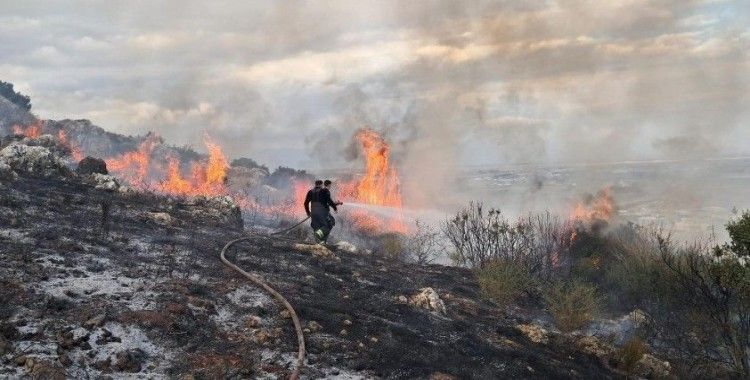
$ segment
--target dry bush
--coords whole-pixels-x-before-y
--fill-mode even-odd
[[[617,352],[618,367],[627,372],[627,373],[631,373],[635,368],[640,359],[647,353],[647,347],[644,341],[638,338],[630,338]]]
[[[435,260],[439,255],[445,251],[445,247],[441,238],[440,231],[433,228],[418,220],[415,223],[415,230],[409,233],[403,240],[403,245],[410,260],[418,264],[428,264]]]
[[[486,210],[482,203],[472,203],[443,224],[443,233],[454,249],[451,258],[455,264],[472,268],[480,268],[495,260],[514,261],[526,267],[533,275],[550,279],[554,273],[554,262],[561,260],[560,255],[564,254],[564,241],[566,237],[564,223],[549,213],[530,215],[515,222],[508,221],[499,210],[493,209]]]
[[[534,287],[534,282],[531,276],[523,266],[513,261],[496,260],[475,271],[481,290],[499,306],[506,306],[517,300],[523,294]]]
[[[379,246],[377,251],[384,257],[391,260],[403,261],[407,253],[404,244],[404,236],[397,233],[384,233],[379,236]]]
[[[568,281],[560,281],[553,284],[544,291],[543,296],[547,308],[554,319],[557,327],[562,331],[567,332],[577,330],[586,326],[600,310],[600,302],[596,287],[593,285],[576,280],[570,280]]]

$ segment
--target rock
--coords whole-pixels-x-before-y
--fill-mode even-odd
[[[104,160],[96,158],[89,156],[87,156],[79,162],[75,172],[80,175],[101,174],[108,174],[106,163]]]
[[[88,329],[93,329],[91,328],[102,326],[106,318],[106,314],[105,313],[101,313],[84,322],[83,326]]]
[[[535,343],[546,344],[549,342],[549,335],[547,331],[543,328],[539,326],[531,324],[520,324],[516,326],[516,329],[520,331],[530,340]]]
[[[292,247],[298,251],[312,254],[314,257],[321,258],[337,258],[328,248],[323,245],[319,244],[307,244],[297,243]]]
[[[262,319],[257,316],[251,316],[245,320],[245,326],[249,328],[257,328],[261,326],[262,324]]]
[[[0,159],[0,181],[12,181],[16,179],[17,175],[13,170],[11,166],[7,164],[4,160]]]
[[[93,183],[95,188],[105,190],[112,191],[116,191],[119,189],[120,185],[116,178],[107,174],[103,174],[95,173],[91,175],[91,180]]]
[[[458,378],[454,376],[440,372],[434,372],[429,378],[429,380],[457,380]]]
[[[190,202],[185,204],[194,218],[213,220],[222,224],[226,224],[233,228],[242,229],[244,224],[242,219],[241,210],[235,201],[229,196],[221,196],[209,197],[199,196],[192,198]]]
[[[148,218],[158,224],[165,225],[171,225],[173,221],[172,217],[167,213],[163,212],[147,212],[146,214]]]
[[[27,358],[25,355],[22,355],[15,358],[15,364],[18,366],[22,366],[26,364]]]
[[[397,301],[400,303],[408,303],[408,299],[407,297],[403,295],[399,295],[397,298]]]
[[[46,177],[66,177],[72,174],[62,161],[47,148],[40,146],[31,146],[20,144],[11,144],[0,151],[0,161],[3,161],[15,171]]]
[[[133,349],[131,350],[121,351],[116,354],[113,365],[113,369],[120,372],[126,372],[130,373],[141,372],[142,364],[146,357],[146,353],[139,349]]]
[[[348,242],[344,241],[341,241],[337,243],[336,242],[335,246],[337,250],[346,252],[351,253],[356,253],[358,252],[358,248],[354,245]]]
[[[649,354],[644,354],[642,358],[637,363],[633,372],[640,377],[653,379],[668,378],[671,374],[671,364],[667,361],[662,361],[655,357]]]
[[[593,336],[583,336],[576,340],[575,345],[583,352],[597,357],[601,359],[605,360],[612,356],[615,351],[614,347],[604,342]]]
[[[441,299],[436,291],[430,287],[420,289],[420,293],[415,295],[410,298],[409,303],[417,307],[433,312],[445,315],[447,311],[445,305]]]
[[[312,332],[316,332],[322,330],[322,326],[317,322],[315,321],[311,321],[307,323],[307,328]]]
[[[46,361],[38,360],[32,360],[31,364],[28,359],[26,365],[30,371],[31,379],[48,380],[62,380],[66,379],[64,370],[60,366],[50,363]]]
[[[348,319],[346,319],[341,323],[344,323],[342,324],[346,326],[350,326],[352,325],[352,321]]]
[[[11,346],[9,342],[2,336],[0,336],[0,357],[4,356],[6,353],[10,352],[11,348]]]

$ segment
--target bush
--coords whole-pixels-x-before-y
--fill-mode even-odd
[[[565,233],[565,227],[559,220],[548,213],[521,218],[514,223],[509,222],[497,208],[486,210],[482,203],[472,203],[443,224],[443,233],[454,249],[451,256],[454,264],[474,268],[480,268],[495,260],[514,261],[524,265],[533,275],[548,278],[552,276],[555,266],[563,260],[565,241],[569,240],[569,234]]]
[[[618,351],[617,358],[619,364],[618,367],[630,374],[634,370],[637,364],[643,356],[643,355],[647,353],[647,348],[645,343],[640,338],[632,338],[625,343]]]
[[[506,306],[517,300],[525,292],[533,288],[534,284],[532,277],[524,267],[512,261],[496,260],[476,271],[476,276],[481,289],[487,296],[500,306]]]
[[[543,295],[546,306],[555,321],[556,326],[562,331],[567,332],[577,330],[586,326],[600,310],[600,303],[595,286],[578,280],[570,280],[568,281],[563,281],[552,284]]]
[[[379,250],[383,257],[387,258],[387,259],[400,261],[404,259],[406,252],[404,245],[404,239],[403,235],[396,233],[387,233],[380,235],[379,240]]]
[[[439,255],[445,251],[445,247],[441,239],[439,230],[434,229],[418,220],[415,223],[415,230],[410,232],[404,239],[403,243],[407,252],[409,259],[418,264],[428,264],[435,260]]]

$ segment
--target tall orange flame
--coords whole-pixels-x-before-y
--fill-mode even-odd
[[[185,179],[182,175],[179,165],[179,161],[173,157],[168,158],[168,164],[167,179],[159,184],[158,189],[165,193],[176,195],[187,195],[191,196],[200,195],[212,196],[217,195],[226,194],[227,190],[225,184],[226,175],[229,165],[227,160],[220,146],[216,144],[206,137],[204,141],[208,150],[209,155],[206,163],[192,163],[190,179]]]
[[[140,188],[145,188],[147,184],[147,178],[151,159],[151,155],[156,146],[159,138],[154,135],[149,135],[139,146],[137,150],[124,153],[118,157],[105,160],[107,165],[108,170],[119,175],[133,186]]]
[[[344,199],[367,204],[392,207],[397,208],[397,215],[389,220],[384,220],[369,214],[363,210],[356,210],[350,214],[354,220],[355,225],[364,230],[373,231],[380,231],[385,230],[397,232],[406,232],[401,211],[402,203],[399,178],[397,171],[390,163],[390,147],[383,137],[371,129],[361,129],[355,135],[365,160],[365,172],[363,177],[356,181],[342,184],[341,188]]]

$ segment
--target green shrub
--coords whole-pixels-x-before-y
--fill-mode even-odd
[[[590,284],[576,280],[568,280],[570,281],[559,282],[552,285],[545,291],[543,295],[545,303],[548,309],[555,321],[556,326],[562,331],[567,332],[576,330],[585,327],[599,311],[600,307],[600,302],[596,287]]]
[[[505,260],[494,260],[482,268],[477,270],[476,275],[478,282],[483,292],[498,305],[502,306],[506,306],[515,301],[525,292],[534,287],[533,281],[531,276],[525,268],[520,264]]]

